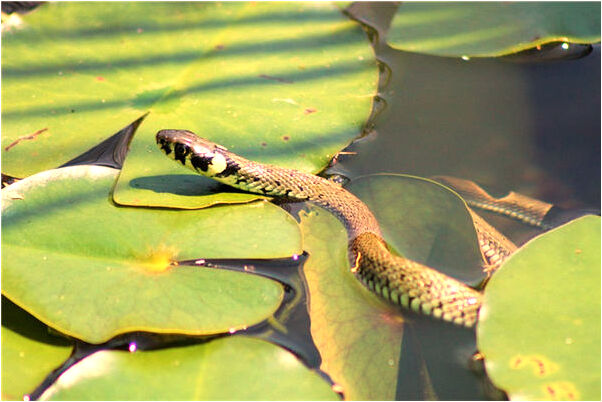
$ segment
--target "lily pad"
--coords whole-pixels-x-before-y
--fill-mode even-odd
[[[377,219],[388,243],[398,253],[408,258],[435,268],[460,280],[468,282],[476,282],[483,278],[482,265],[483,261],[472,219],[463,200],[456,194],[445,187],[431,180],[407,175],[385,174],[379,174],[361,177],[351,182],[347,188],[366,203]]]
[[[487,372],[496,386],[506,391],[511,400],[600,400],[600,346],[601,342],[600,301],[600,240],[600,216],[586,216],[553,230],[530,241],[513,255],[492,278],[485,291],[485,296],[478,326],[478,346],[485,359]]]
[[[312,172],[321,171],[333,156],[359,134],[368,117],[378,78],[376,65],[369,44],[360,28],[346,18],[336,6],[328,3],[257,3],[227,4],[233,14],[230,23],[224,22],[220,29],[207,34],[212,46],[189,65],[185,80],[167,96],[158,98],[149,105],[151,113],[134,140],[113,196],[117,203],[127,205],[155,205],[190,208],[211,205],[216,198],[231,202],[231,193],[208,196],[210,181],[193,174],[187,178],[200,196],[182,197],[175,188],[173,176],[191,172],[165,158],[155,145],[154,136],[159,129],[184,128],[216,142],[234,152],[252,160]],[[162,180],[163,191],[157,192],[154,180]],[[146,186],[137,185],[150,181]]]
[[[339,391],[343,392],[346,400],[395,400],[403,326],[402,313],[395,307],[386,303],[373,294],[351,273],[347,255],[347,235],[344,227],[334,216],[322,209],[312,206],[309,211],[301,214],[301,224],[304,240],[304,247],[310,255],[303,268],[309,291],[309,311],[311,322],[311,334],[322,359],[321,370],[329,374]]]
[[[46,327],[12,303],[2,298],[2,327],[1,331],[2,345],[2,400],[23,400],[24,395],[30,393],[41,383],[51,370],[56,368],[69,357],[71,350],[69,342],[49,335]]]
[[[192,199],[203,207],[216,202],[195,196],[181,192],[201,188],[201,194],[209,194],[208,181],[191,174],[186,185],[173,176],[184,172],[155,148],[153,135],[161,128],[182,128],[194,131],[250,158],[314,172],[321,170],[333,155],[359,134],[369,114],[378,79],[378,73],[370,44],[361,28],[331,3],[235,3],[48,3],[23,17],[24,27],[3,35],[2,62],[3,173],[20,178],[53,167],[77,156],[149,111],[134,140],[115,194],[115,200],[123,204],[191,207]],[[226,202],[250,200],[249,194],[219,195]]]
[[[308,369],[290,352],[264,341],[240,336],[234,336],[205,343],[199,345],[133,353],[118,351],[103,351],[93,354],[71,368],[60,377],[55,384],[42,395],[42,400],[339,400],[338,395],[331,390],[329,384],[316,373]]]
[[[107,199],[118,170],[94,166],[78,166],[44,172],[12,185],[2,191],[2,293],[43,322],[65,333],[92,343],[100,343],[120,333],[139,330],[167,333],[210,334],[246,327],[269,317],[278,307],[283,295],[282,287],[276,282],[249,274],[191,266],[176,266],[172,261],[202,258],[279,258],[301,253],[300,233],[296,222],[280,208],[265,202],[218,207],[196,211],[160,210],[116,207]]]
[[[600,3],[592,2],[473,2],[469,3],[437,2],[404,2],[398,9],[388,33],[387,42],[392,46],[400,50],[443,56],[465,56],[492,57],[510,54],[551,42],[593,43],[600,41]]]

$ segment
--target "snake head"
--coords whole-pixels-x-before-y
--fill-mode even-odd
[[[180,162],[191,169],[208,177],[212,177],[221,173],[226,169],[227,165],[225,157],[221,152],[227,149],[207,140],[199,137],[195,134],[187,130],[179,130],[168,129],[160,130],[156,135],[156,141],[160,149],[169,157]]]

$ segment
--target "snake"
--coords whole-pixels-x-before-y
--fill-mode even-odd
[[[423,264],[392,253],[387,246],[376,218],[367,206],[361,200],[338,184],[326,178],[292,169],[253,161],[231,152],[226,148],[207,139],[202,138],[190,131],[166,129],[156,133],[156,144],[168,157],[202,175],[241,190],[272,197],[280,197],[297,201],[307,201],[325,209],[337,217],[344,225],[347,231],[349,259],[353,266],[351,270],[366,287],[386,300],[407,309],[470,328],[475,325],[482,302],[482,292]],[[480,246],[486,261],[493,266],[497,265],[517,247],[498,233],[483,220],[473,214]]]

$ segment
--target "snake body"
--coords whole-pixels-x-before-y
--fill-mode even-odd
[[[377,220],[365,204],[340,186],[324,178],[294,170],[251,161],[229,151],[225,148],[185,130],[160,130],[156,136],[157,144],[166,155],[198,173],[239,189],[260,194],[311,202],[330,211],[345,225],[348,235],[350,259],[356,264],[352,269],[367,287],[384,298],[403,307],[461,325],[469,327],[475,325],[482,297],[480,292],[423,264],[392,254],[383,239]]]

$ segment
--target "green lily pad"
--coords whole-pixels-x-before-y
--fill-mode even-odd
[[[280,208],[265,202],[218,207],[195,211],[161,210],[116,207],[107,199],[118,170],[94,166],[79,166],[43,172],[2,190],[2,293],[43,322],[65,333],[92,343],[100,343],[120,333],[137,330],[167,333],[208,334],[246,327],[269,317],[278,307],[283,295],[282,287],[276,282],[249,274],[191,266],[174,266],[171,261],[201,258],[279,258],[301,253],[301,239],[297,223]]]
[[[486,289],[478,326],[478,346],[485,359],[487,372],[496,386],[506,391],[511,400],[600,400],[600,345],[601,341],[600,278],[601,253],[600,244],[600,216],[585,216],[531,240],[514,254],[492,278]]]
[[[2,345],[2,400],[23,400],[24,396],[34,390],[52,370],[56,368],[69,357],[71,350],[70,343],[64,339],[59,339],[48,334],[47,328],[8,300],[2,299],[2,327],[1,331]]]
[[[378,78],[378,74],[371,47],[360,27],[331,3],[158,3],[49,3],[23,17],[24,27],[3,35],[2,63],[3,173],[20,177],[51,168],[78,155],[149,111],[133,142],[115,193],[115,200],[122,204],[192,207],[192,199],[198,207],[213,204],[216,199],[190,196],[210,193],[207,180],[191,174],[186,183],[172,176],[184,172],[155,149],[154,134],[161,128],[182,128],[194,131],[250,158],[314,172],[321,170],[335,153],[357,136],[368,117]],[[248,201],[253,196],[240,194],[219,195],[224,202]],[[44,129],[30,140],[25,137]],[[22,136],[22,141],[5,150]]]
[[[156,205],[189,208],[210,205],[217,199],[231,202],[232,194],[201,196],[209,193],[210,181],[193,174],[187,178],[200,196],[182,197],[174,186],[176,182],[172,176],[191,172],[167,159],[156,147],[154,137],[158,130],[168,128],[185,128],[214,141],[249,159],[312,172],[320,171],[336,153],[358,135],[368,116],[377,81],[377,70],[369,44],[360,28],[344,16],[337,7],[329,3],[297,4],[272,3],[252,5],[245,3],[234,6],[228,5],[236,16],[230,23],[225,22],[219,31],[209,34],[212,44],[210,50],[199,56],[189,67],[188,80],[175,90],[175,95],[157,99],[150,107],[152,111],[133,142],[113,197],[117,203],[127,205]],[[173,113],[154,113],[172,104]],[[162,180],[162,192],[156,192],[156,180]],[[261,25],[250,21],[262,21]]]
[[[304,274],[307,281],[309,293],[309,309],[312,337],[322,359],[321,369],[330,375],[338,390],[343,392],[346,400],[395,400],[401,341],[403,333],[403,320],[399,309],[383,301],[373,294],[351,273],[347,253],[347,235],[344,227],[334,216],[322,209],[312,206],[309,211],[301,214],[301,226],[303,233],[304,247],[310,255],[304,266]]]
[[[469,282],[475,282],[483,278],[482,265],[483,261],[472,219],[463,200],[447,188],[431,180],[407,175],[385,174],[378,174],[359,178],[351,182],[347,188],[366,203],[377,219],[388,243],[398,254],[435,268],[458,279]]]
[[[400,50],[443,56],[469,56],[488,57],[506,55],[538,46],[546,43],[560,41],[576,43],[592,43],[600,41],[600,3],[594,2],[478,2],[464,3],[442,2],[404,2],[398,9],[388,33],[387,42],[392,46]]]
[[[133,353],[118,351],[100,351],[88,357],[68,370],[42,396],[41,400],[339,400],[338,395],[331,390],[329,384],[315,372],[309,370],[290,352],[262,340],[238,336],[215,340],[199,345]]]

